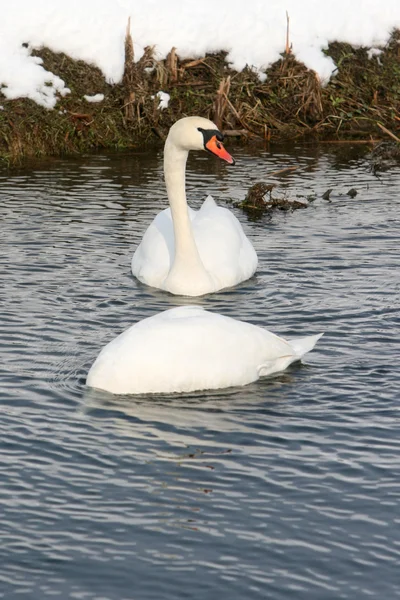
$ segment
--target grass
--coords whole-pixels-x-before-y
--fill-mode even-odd
[[[48,110],[27,99],[8,100],[0,95],[0,158],[10,164],[19,162],[26,157],[80,153],[96,149],[126,148],[158,143],[164,139],[172,123],[182,116],[196,114],[212,118],[225,133],[251,143],[297,139],[338,140],[362,141],[400,138],[400,32],[395,30],[379,57],[368,58],[368,48],[354,48],[344,43],[332,43],[326,52],[338,66],[338,72],[325,87],[321,86],[316,74],[295,59],[287,42],[287,51],[266,72],[266,82],[261,82],[254,70],[248,67],[241,72],[230,70],[223,52],[198,59],[181,60],[173,47],[165,60],[157,61],[151,48],[147,48],[143,57],[134,63],[132,39],[127,35],[125,46],[125,71],[122,83],[115,85],[108,84],[97,67],[42,48],[35,53],[43,59],[43,67],[64,79],[71,93],[59,99],[55,109]],[[159,110],[156,95],[161,89],[172,95],[168,109]],[[103,93],[106,99],[100,103],[88,103],[82,96]]]

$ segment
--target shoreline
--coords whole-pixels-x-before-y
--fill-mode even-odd
[[[9,166],[19,164],[28,158],[79,154],[96,150],[110,150],[157,146],[164,140],[171,125],[182,116],[198,114],[212,119],[225,134],[245,144],[255,144],[296,140],[331,142],[375,143],[384,140],[400,142],[400,31],[395,30],[380,54],[369,57],[367,48],[356,48],[344,43],[332,43],[326,52],[338,66],[338,70],[325,87],[321,86],[316,74],[297,61],[289,49],[266,72],[266,80],[262,83],[253,69],[247,68],[240,73],[230,69],[225,60],[226,53],[207,55],[203,58],[180,60],[173,47],[165,60],[156,60],[152,49],[148,47],[139,62],[133,62],[133,44],[129,34],[125,41],[125,72],[121,83],[113,85],[107,83],[101,71],[96,67],[44,48],[32,53],[42,59],[45,68],[63,79],[72,92],[60,98],[54,109],[49,110],[26,98],[8,100],[0,93],[0,162]],[[166,108],[159,109],[160,99],[156,94],[161,91],[168,93],[171,100]],[[91,102],[83,97],[104,94],[101,102]]]

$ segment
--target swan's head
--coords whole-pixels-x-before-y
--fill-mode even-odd
[[[176,147],[186,151],[195,150],[204,150],[219,157],[230,164],[235,164],[233,157],[228,153],[223,144],[224,136],[213,122],[207,119],[200,117],[186,117],[177,121],[170,129],[167,139],[166,144],[170,143]]]

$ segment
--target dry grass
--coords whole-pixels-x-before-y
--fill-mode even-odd
[[[333,43],[327,52],[339,67],[337,74],[325,88],[321,86],[316,74],[297,61],[291,51],[288,20],[286,51],[279,60],[268,69],[263,84],[250,66],[239,73],[230,69],[225,60],[225,53],[181,61],[174,47],[164,61],[156,60],[152,48],[147,48],[141,59],[135,63],[129,25],[125,42],[125,69],[122,82],[117,85],[108,84],[98,68],[45,49],[36,52],[44,60],[44,67],[62,78],[72,93],[60,99],[55,109],[50,112],[27,99],[9,100],[0,97],[4,110],[0,111],[0,156],[13,163],[25,156],[82,152],[90,149],[130,147],[163,139],[172,123],[181,116],[197,114],[211,118],[229,135],[239,136],[248,140],[283,140],[308,137],[324,140],[365,140],[400,137],[400,34],[396,31],[380,56],[369,60],[366,48],[355,49],[345,44]],[[168,108],[159,111],[157,94],[161,89],[172,96]],[[83,98],[84,94],[104,93],[104,102],[89,105]]]

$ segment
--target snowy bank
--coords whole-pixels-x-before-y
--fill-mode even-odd
[[[327,82],[336,69],[335,61],[324,53],[330,42],[337,41],[372,48],[386,44],[393,29],[400,27],[400,2],[396,0],[351,0],[337,0],[333,3],[325,3],[318,0],[268,0],[232,0],[228,3],[211,0],[188,1],[184,3],[179,0],[162,1],[158,0],[69,0],[13,0],[2,13],[0,24],[0,90],[7,99],[27,97],[48,108],[54,107],[58,96],[68,95],[68,82],[44,67],[39,57],[30,55],[32,50],[44,47],[99,67],[108,82],[117,84],[122,79],[124,67],[124,38],[129,16],[136,60],[140,59],[146,46],[154,46],[157,59],[164,59],[173,46],[181,59],[201,57],[208,53],[227,51],[226,59],[232,69],[240,72],[247,65],[253,67],[261,74],[278,59],[285,48],[287,24],[286,11],[289,16],[289,42],[296,58],[317,73],[321,83]]]

